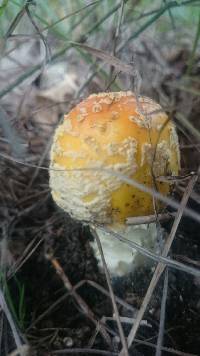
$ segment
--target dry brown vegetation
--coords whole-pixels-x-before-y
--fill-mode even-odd
[[[200,206],[199,186],[200,142],[200,54],[199,50],[200,20],[200,1],[136,1],[132,0],[68,1],[10,1],[0,2],[0,55],[0,264],[0,355],[121,355],[175,355],[186,356],[199,354],[200,310],[200,244],[199,240]],[[154,268],[139,269],[127,278],[116,281],[113,294],[111,282],[99,269],[89,242],[92,237],[88,228],[72,220],[56,207],[51,197],[48,181],[49,149],[55,128],[64,115],[75,104],[92,92],[130,90],[152,97],[161,104],[177,126],[181,151],[182,169],[175,183],[175,190],[166,209],[167,220],[160,221],[165,243],[160,256],[140,250],[154,260]],[[115,235],[124,243],[123,237]],[[116,309],[113,317],[113,304]]]

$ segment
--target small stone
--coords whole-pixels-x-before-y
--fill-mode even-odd
[[[63,340],[64,345],[67,347],[71,348],[72,347],[74,343],[72,338],[70,337],[65,337]]]

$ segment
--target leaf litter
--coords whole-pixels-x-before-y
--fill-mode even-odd
[[[77,50],[71,47],[69,52],[55,62],[37,70],[2,98],[1,107],[4,114],[1,123],[0,152],[24,160],[27,165],[23,166],[1,157],[0,163],[1,169],[0,184],[1,250],[6,258],[1,259],[2,281],[6,278],[7,283],[0,282],[8,301],[8,292],[12,296],[16,317],[8,318],[7,309],[1,305],[1,354],[5,355],[24,345],[29,345],[29,353],[40,355],[66,353],[105,354],[119,354],[121,346],[116,320],[113,316],[112,306],[105,277],[99,269],[89,243],[92,237],[87,227],[73,221],[55,206],[50,195],[47,171],[31,168],[28,164],[39,164],[48,167],[48,157],[51,138],[56,126],[66,112],[83,97],[93,92],[101,91],[108,82],[108,77],[98,75],[92,76],[93,65],[77,54]],[[198,116],[200,105],[200,83],[195,80],[199,72],[199,59],[198,55],[189,77],[185,77],[190,54],[187,46],[180,48],[172,44],[160,51],[158,39],[152,39],[150,31],[148,36],[143,34],[139,40],[125,48],[119,57],[120,52],[115,51],[116,59],[109,55],[109,47],[105,40],[102,45],[106,50],[97,51],[97,44],[78,46],[90,54],[97,56],[96,63],[101,63],[103,70],[113,65],[116,82],[124,88],[133,88],[133,80],[129,74],[134,67],[142,74],[141,93],[156,98],[176,121],[179,131],[179,138],[182,149],[182,176],[197,171],[200,163],[198,146],[199,137],[193,133],[200,131]],[[200,304],[199,295],[200,287],[199,278],[169,267],[168,275],[162,276],[153,294],[135,339],[129,349],[130,355],[154,355],[157,347],[157,354],[197,355],[199,350],[199,312]],[[40,40],[32,38],[28,41],[12,37],[0,64],[0,91],[4,89],[4,83],[11,84],[25,71],[44,60],[44,50]],[[152,265],[152,269],[139,269],[125,279],[117,281],[114,292],[119,313],[123,320],[131,320],[136,318],[150,282],[156,265]],[[176,236],[168,257],[197,268],[200,254],[199,235],[199,224],[188,217],[183,217],[177,227]],[[187,205],[199,214],[199,182],[198,179]],[[177,182],[174,196],[179,202],[186,187],[186,181]],[[131,332],[132,323],[121,322],[125,338]],[[161,221],[165,233],[170,233],[173,220]],[[59,264],[65,281],[70,281],[66,290],[58,273]],[[134,65],[127,61],[131,52],[135,52]],[[89,81],[81,73],[88,73]],[[23,327],[19,322],[22,318],[24,312]],[[163,285],[165,285],[165,298],[163,294]],[[190,125],[184,124],[184,120],[189,121]],[[191,88],[189,93],[183,89]],[[8,309],[12,310],[10,300]],[[163,317],[163,307],[165,312],[165,321]],[[83,88],[78,97],[79,88]],[[52,257],[57,262],[51,263]],[[168,38],[169,45],[173,39]],[[11,332],[14,324],[15,332]],[[21,311],[17,307],[21,304]],[[162,331],[158,326],[162,324]]]

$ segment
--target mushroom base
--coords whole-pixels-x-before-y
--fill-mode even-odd
[[[132,248],[127,244],[119,240],[111,234],[100,229],[101,228],[96,228],[96,231],[99,237],[102,247],[107,266],[112,276],[123,276],[133,271],[137,267],[147,265],[151,265],[151,260],[147,257],[138,252],[137,250]],[[119,226],[112,228],[112,232],[113,231],[121,235],[125,238],[145,248],[154,252],[159,252],[161,242],[158,240],[162,240],[160,236],[158,236],[158,229],[155,223],[147,225],[146,224],[130,226],[123,227]],[[96,241],[92,241],[91,245],[94,251],[96,257],[99,263],[100,268],[103,268],[103,266],[99,250]]]

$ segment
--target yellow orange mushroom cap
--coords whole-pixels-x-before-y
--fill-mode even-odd
[[[156,188],[162,194],[167,195],[170,191],[169,183],[156,181],[156,177],[166,175],[178,175],[180,163],[178,139],[174,125],[159,105],[149,98],[145,97],[136,98],[134,94],[129,92],[118,92],[93,94],[81,102],[64,117],[64,121],[56,130],[51,150],[50,179],[50,185],[53,198],[58,205],[76,219],[84,221],[114,224],[119,223],[123,224],[126,218],[132,216],[142,216],[154,213],[153,199],[151,195],[123,182],[115,173],[119,173],[150,188]],[[109,174],[112,170],[116,175]]]

